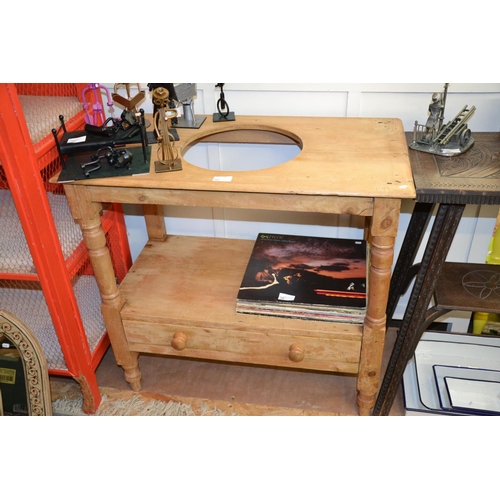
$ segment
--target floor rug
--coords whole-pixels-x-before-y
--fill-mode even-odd
[[[128,399],[120,398],[116,399],[104,394],[100,405],[97,411],[91,416],[229,416],[234,416],[238,414],[234,413],[229,414],[214,406],[203,404],[195,411],[191,405],[179,402],[145,399],[137,394]],[[87,416],[82,410],[82,405],[83,401],[81,397],[74,399],[63,397],[52,402],[53,414],[57,416]]]
[[[102,399],[98,409],[92,416],[344,416],[340,413],[328,413],[298,408],[275,407],[235,401],[213,400],[146,392],[139,393],[128,390],[121,390],[109,387],[99,387]],[[51,391],[53,414],[57,416],[88,416],[82,411],[83,400],[81,391],[78,385],[73,379],[51,379]]]

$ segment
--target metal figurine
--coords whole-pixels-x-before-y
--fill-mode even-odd
[[[445,83],[443,93],[434,93],[429,108],[429,116],[425,125],[419,124],[415,121],[413,142],[408,146],[412,149],[442,156],[455,156],[463,153],[470,149],[474,144],[474,140],[471,136],[471,132],[467,124],[477,109],[473,105],[469,110],[466,104],[453,120],[443,125],[444,121],[444,115],[449,84]]]
[[[158,143],[158,156],[159,160],[155,161],[155,170],[157,173],[182,170],[182,163],[178,151],[173,145],[175,140],[169,130],[168,122],[173,118],[177,117],[177,110],[169,108],[169,91],[161,86],[152,90],[152,100],[157,109],[153,119]]]
[[[217,106],[218,112],[213,114],[213,122],[235,121],[235,114],[229,110],[229,107],[225,99],[223,88],[225,84],[223,83],[217,83],[216,88],[220,88],[220,97],[217,102]]]
[[[122,168],[130,169],[133,159],[133,155],[128,149],[114,149],[110,147],[105,147],[98,150],[95,154],[91,156],[91,161],[81,164],[82,171],[84,172],[85,177],[89,178],[91,173],[100,169],[102,165],[100,160],[106,160],[108,165],[114,167],[115,169]]]

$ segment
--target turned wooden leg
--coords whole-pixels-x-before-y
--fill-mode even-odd
[[[138,362],[139,353],[129,350],[119,312],[123,306],[123,301],[119,295],[113,299],[106,299],[106,304],[104,297],[101,309],[113,350],[116,363],[121,366],[124,371],[125,380],[129,383],[133,391],[137,392],[141,390],[141,374]]]
[[[392,262],[393,246],[380,247],[378,239],[374,238],[371,249],[371,260],[368,299],[372,304],[368,309],[365,319],[360,363],[357,386],[358,392],[357,402],[360,415],[369,415],[371,410],[374,406],[378,389],[386,330],[385,301],[381,300],[383,291],[388,289],[391,273],[391,268],[377,267],[390,259]]]
[[[379,382],[386,331],[386,311],[389,292],[395,240],[399,218],[399,210],[400,204],[398,200],[376,200],[374,206],[374,213],[372,218],[368,291],[368,305],[364,326],[357,386],[358,393],[357,400],[360,415],[369,415],[375,404]]]
[[[139,391],[141,387],[140,381],[141,373],[138,364],[138,353],[130,351],[121,320],[120,312],[125,302],[119,292],[109,250],[106,244],[106,238],[100,222],[101,204],[89,201],[84,186],[65,185],[68,201],[75,221],[80,225],[84,241],[88,250],[89,256],[102,299],[101,309],[116,361],[123,369],[125,373],[125,378],[134,391]]]

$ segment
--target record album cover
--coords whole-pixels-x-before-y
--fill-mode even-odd
[[[260,233],[255,244],[237,296],[237,312],[331,321],[362,322],[366,309],[367,277],[367,245],[365,240],[359,240]]]

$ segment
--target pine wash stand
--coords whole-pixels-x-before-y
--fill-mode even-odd
[[[370,415],[377,394],[386,329],[386,308],[402,199],[415,199],[415,191],[403,127],[400,119],[238,116],[236,121],[214,123],[207,119],[201,129],[178,129],[180,140],[175,144],[181,155],[197,142],[270,143],[296,143],[302,151],[294,158],[280,165],[262,170],[222,172],[228,182],[216,182],[218,172],[196,167],[183,159],[182,171],[155,173],[156,147],[153,143],[150,173],[145,175],[83,180],[64,184],[72,215],[81,228],[102,297],[102,311],[116,360],[134,391],[141,390],[141,374],[138,361],[140,352],[173,356],[352,374],[357,374],[357,401],[360,415]],[[238,314],[235,310],[236,295],[254,243],[250,240],[167,235],[162,205],[231,208],[356,215],[370,218],[366,236],[370,244],[367,312],[363,326]],[[142,204],[149,240],[122,283],[117,285],[100,218],[103,202]]]

